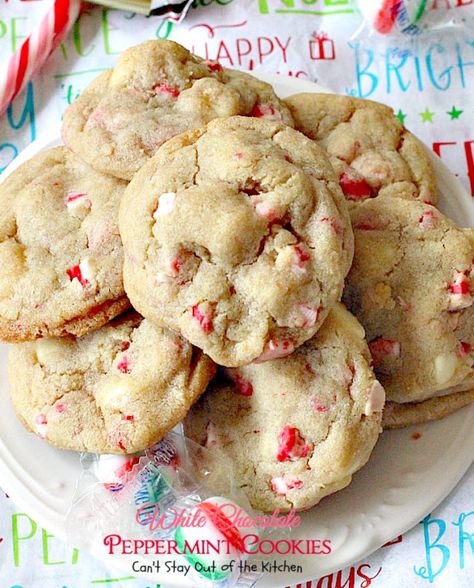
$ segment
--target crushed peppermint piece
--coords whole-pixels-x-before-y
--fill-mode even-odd
[[[381,384],[376,380],[372,384],[371,388],[368,394],[368,398],[365,405],[364,412],[365,416],[369,416],[374,413],[382,411],[384,407],[385,403],[385,391]]]
[[[292,267],[292,271],[298,274],[306,274],[307,270],[306,266],[311,257],[307,249],[302,243],[293,247],[294,252],[293,259]]]
[[[86,258],[78,265],[76,265],[65,271],[72,282],[76,280],[80,283],[83,288],[87,287],[91,283],[94,278],[95,272],[95,265],[90,258]]]
[[[227,372],[230,376],[234,383],[239,394],[243,396],[251,396],[253,393],[253,387],[251,382],[233,370],[227,370]]]
[[[256,103],[250,113],[250,117],[265,118],[271,118],[281,120],[281,113],[276,110],[273,105],[269,104],[260,104]]]
[[[36,432],[41,438],[45,438],[47,434],[47,418],[45,414],[37,414],[35,417],[35,428]]]
[[[207,302],[203,302],[193,306],[192,309],[192,316],[198,321],[202,329],[207,335],[213,331],[213,319],[214,313],[211,305]]]
[[[397,341],[381,338],[377,338],[368,344],[373,361],[374,367],[379,367],[385,358],[397,358],[400,356],[401,348],[400,343]]]
[[[430,210],[426,210],[428,211],[424,211],[422,215],[419,219],[419,224],[422,229],[429,229],[434,227],[435,225],[435,216],[434,211]]]
[[[448,306],[449,304],[449,310],[459,310],[472,306],[473,300],[470,289],[470,281],[464,272],[455,271],[453,281],[448,287],[449,297]]]
[[[294,351],[294,343],[289,340],[282,340],[270,339],[266,345],[262,353],[254,362],[257,363],[276,359],[284,357],[290,354]]]
[[[116,365],[116,368],[121,372],[125,374],[127,374],[131,373],[131,363],[127,355],[125,353],[119,360]]]
[[[297,428],[287,425],[281,430],[278,436],[278,442],[277,459],[279,462],[286,461],[295,461],[300,458],[305,457],[309,454],[310,447],[306,442]]]
[[[340,177],[339,183],[342,190],[348,199],[353,200],[360,200],[370,198],[372,194],[371,188],[367,181],[363,178],[354,174],[350,174],[343,172]]]
[[[460,357],[464,357],[470,354],[472,349],[472,345],[470,343],[463,341],[462,340],[459,344],[458,352],[459,352]]]
[[[79,208],[90,208],[91,202],[86,193],[78,192],[71,192],[67,194],[65,201],[67,208],[71,210]]]
[[[156,94],[162,94],[167,95],[173,97],[177,97],[180,93],[180,89],[176,87],[163,83],[158,83],[153,86],[153,90],[154,90]]]
[[[223,70],[223,66],[216,60],[207,60],[204,62],[210,72],[219,72]]]
[[[302,487],[303,483],[302,481],[291,475],[285,475],[283,476],[276,476],[271,479],[271,485],[272,489],[275,493],[280,495],[285,496],[289,489],[298,489]]]

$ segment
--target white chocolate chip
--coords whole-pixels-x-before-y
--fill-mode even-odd
[[[455,353],[451,352],[449,353],[441,354],[436,357],[434,361],[434,369],[435,379],[437,383],[441,385],[446,384],[450,381],[454,374],[458,363],[458,360]]]
[[[133,383],[129,376],[121,375],[111,377],[107,380],[102,382],[95,392],[95,397],[98,404],[102,409],[106,408],[108,410],[120,410],[129,406],[133,399],[132,398],[135,394]]]
[[[58,362],[68,351],[67,347],[71,345],[68,339],[60,338],[62,339],[50,338],[37,339],[35,343],[35,348],[37,359],[41,365],[45,365]]]
[[[176,197],[176,193],[172,192],[164,193],[159,197],[158,207],[153,216],[155,220],[159,217],[169,214],[173,210],[174,206],[174,202]]]

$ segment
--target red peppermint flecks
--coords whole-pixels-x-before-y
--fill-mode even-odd
[[[257,363],[276,359],[284,357],[290,354],[294,351],[294,343],[291,341],[286,339],[282,340],[270,339],[266,345],[262,353],[255,361]]]
[[[253,387],[250,381],[246,379],[237,373],[232,373],[232,377],[236,387],[239,394],[243,396],[251,396],[253,393]]]
[[[376,230],[376,228],[372,223],[368,222],[362,222],[360,223],[356,224],[352,227],[355,229],[368,231],[375,230]]]
[[[326,217],[322,217],[320,222],[328,223],[332,228],[336,234],[336,235],[341,236],[343,232],[343,228],[341,224],[337,219],[333,218]]]
[[[223,68],[221,64],[217,61],[213,60],[209,60],[205,61],[205,64],[209,70],[209,71],[214,72],[219,72],[223,70]]]
[[[370,351],[373,361],[374,367],[380,366],[384,359],[389,358],[398,358],[400,355],[401,347],[399,342],[393,340],[381,338],[377,338],[369,343],[369,347]]]
[[[47,434],[47,418],[45,414],[37,414],[35,417],[35,426],[36,432],[41,438],[45,438]]]
[[[90,201],[88,198],[86,193],[80,192],[69,192],[66,197],[66,204],[68,208],[73,208],[80,205],[90,205]]]
[[[85,278],[83,276],[80,268],[79,265],[76,265],[71,268],[67,270],[67,274],[69,277],[71,281],[75,279],[77,279],[82,286],[85,287],[89,284],[89,281]]]
[[[282,430],[278,436],[278,442],[277,459],[279,462],[286,461],[294,461],[302,457],[306,457],[308,455],[310,448],[302,436],[297,428],[287,425]]]
[[[449,310],[460,310],[469,307],[473,301],[470,289],[470,281],[466,274],[470,271],[463,272],[455,271],[453,282],[448,286],[449,296]]]
[[[64,403],[56,403],[55,405],[55,409],[58,413],[62,413],[65,412],[66,408],[66,407]]]
[[[162,83],[157,83],[153,88],[156,94],[160,93],[175,97],[179,96],[180,92],[179,88]]]
[[[470,286],[469,282],[466,278],[461,272],[457,272],[454,282],[449,285],[449,291],[454,294],[466,294],[470,293]]]
[[[344,172],[340,177],[340,181],[339,181],[341,189],[348,199],[353,200],[359,200],[363,199],[370,198],[372,193],[371,187],[365,179],[361,177],[352,177]]]
[[[129,374],[131,371],[131,364],[129,358],[125,355],[123,355],[123,356],[118,362],[116,366],[119,371],[125,374]]]
[[[132,422],[136,419],[135,418],[133,415],[122,415],[122,420]]]
[[[271,479],[271,485],[272,489],[275,493],[280,495],[285,496],[289,489],[298,489],[302,487],[303,483],[302,481],[291,475],[285,476],[276,476]]]
[[[320,413],[324,413],[328,412],[328,409],[326,405],[320,403],[317,397],[316,396],[312,396],[310,400],[311,405],[315,412]]]
[[[459,348],[458,350],[460,357],[464,357],[471,353],[472,348],[471,344],[467,342],[461,341],[459,344]]]
[[[123,443],[122,439],[120,439],[118,443],[118,446],[121,451],[126,452],[126,448]]]
[[[200,303],[192,307],[192,315],[200,324],[204,332],[207,334],[211,333],[213,330],[213,315],[212,308],[208,304],[204,303]]]
[[[244,153],[239,151],[234,153],[234,157],[239,160],[243,158],[244,157]]]
[[[294,253],[293,258],[292,269],[295,273],[300,274],[304,274],[307,270],[306,266],[311,257],[308,250],[303,244],[293,246]]]
[[[424,229],[429,229],[434,227],[435,225],[435,216],[434,211],[430,210],[426,210],[428,211],[424,211],[418,222],[419,222],[420,227]]]
[[[251,112],[250,111],[250,116],[254,117],[263,118],[281,118],[280,113],[270,104],[255,104]]]

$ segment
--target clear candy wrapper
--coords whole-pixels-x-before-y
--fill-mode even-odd
[[[288,533],[288,526],[274,527],[270,522],[276,515],[260,516],[252,510],[244,494],[234,485],[231,465],[222,457],[217,457],[206,470],[201,466],[203,453],[209,450],[184,437],[181,433],[171,432],[160,442],[140,455],[105,455],[84,454],[81,459],[83,470],[68,517],[69,541],[79,547],[86,548],[112,566],[153,581],[161,573],[182,574],[189,585],[204,588],[251,588],[263,574],[259,565],[250,570],[249,562],[264,561],[264,555],[258,555],[257,543],[277,532],[279,539]]]
[[[354,35],[354,39],[370,37],[402,37],[410,38],[462,30],[467,31],[472,30],[474,23],[474,4],[469,0],[358,0],[357,4],[363,19],[363,24]]]

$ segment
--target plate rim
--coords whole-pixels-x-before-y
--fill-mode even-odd
[[[409,516],[409,521],[401,522],[397,525],[391,525],[390,538],[373,536],[365,548],[354,554],[338,565],[332,565],[329,570],[301,574],[287,575],[285,580],[276,575],[271,578],[281,580],[285,584],[309,581],[354,564],[370,555],[391,539],[410,530],[423,518],[441,503],[456,487],[474,461],[472,457],[466,452],[459,455],[459,464],[456,475],[444,482],[442,492],[438,492],[433,498],[428,494],[423,513]],[[60,521],[65,519],[59,512],[53,513],[55,517],[50,518],[47,513],[52,510],[31,489],[26,487],[15,473],[13,464],[19,465],[5,444],[0,430],[0,486],[13,500],[21,508],[43,527],[53,532],[55,536],[67,542],[67,531]],[[274,85],[276,93],[280,95],[282,87],[291,88],[291,93],[306,92],[325,93],[335,93],[327,88],[305,79],[255,71],[255,76]],[[41,150],[61,144],[60,127],[54,127],[49,133],[39,137],[25,148],[0,175],[0,183],[22,164]],[[451,185],[455,185],[458,192],[462,191],[465,196],[461,204],[468,207],[466,198],[470,200],[470,196],[460,181],[439,158],[425,145],[433,160],[438,177],[443,176]],[[455,413],[467,413],[462,422],[474,422],[474,404]],[[175,586],[182,584],[170,584],[168,575],[162,575],[152,578]],[[100,561],[110,568],[112,559],[99,557]],[[120,563],[114,557],[112,565],[121,568]],[[11,457],[10,466],[5,456],[5,450]],[[275,586],[264,581],[258,586]],[[471,208],[471,215],[474,214],[472,202],[468,202]]]

